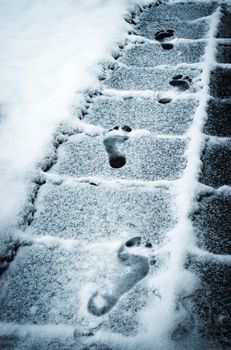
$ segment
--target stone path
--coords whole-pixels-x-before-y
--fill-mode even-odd
[[[60,127],[54,141],[54,154],[45,160],[31,200],[31,207],[25,218],[18,244],[2,260],[0,303],[0,349],[187,349],[231,349],[230,330],[230,289],[231,277],[230,258],[230,173],[230,90],[230,12],[225,4],[189,2],[185,3],[153,5],[137,9],[127,20],[134,26],[127,40],[114,52],[112,61],[105,66],[100,76],[101,90],[86,92],[86,107],[79,116],[83,123],[100,127],[84,132],[70,124]]]

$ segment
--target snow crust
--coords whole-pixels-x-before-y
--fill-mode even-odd
[[[0,45],[1,49],[0,62],[0,163],[1,174],[0,181],[1,192],[0,203],[0,223],[1,237],[5,231],[8,236],[10,228],[14,226],[26,200],[30,178],[33,178],[36,163],[41,160],[50,144],[54,130],[61,121],[72,117],[73,111],[72,107],[81,105],[81,92],[85,89],[99,84],[97,77],[100,71],[99,61],[108,58],[116,43],[124,39],[130,26],[123,18],[138,1],[134,0],[81,0],[45,1],[39,0],[35,2],[11,0],[7,1],[0,0]],[[92,127],[80,123],[80,128],[92,131]]]

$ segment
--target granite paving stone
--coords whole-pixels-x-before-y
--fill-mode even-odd
[[[195,213],[193,222],[198,239],[199,247],[205,250],[215,254],[231,254],[231,217],[230,213],[231,201],[231,196],[228,190],[222,190],[216,191],[209,195],[204,195],[204,197],[202,193],[200,200],[197,204],[197,208]]]
[[[184,153],[187,146],[187,141],[180,139],[157,138],[151,135],[150,136],[130,138],[121,145],[121,152],[126,156],[126,164],[122,167],[118,169],[112,168],[109,163],[108,156],[103,143],[103,138],[99,136],[94,138],[80,134],[70,138],[68,142],[59,147],[58,157],[58,161],[51,170],[51,172],[66,175],[78,177],[95,176],[102,176],[114,179],[143,180],[152,181],[164,179],[167,180],[174,180],[180,177],[186,165],[186,160]]]
[[[230,316],[231,306],[230,288],[231,280],[231,267],[227,265],[219,263],[211,262],[195,259],[190,263],[190,270],[194,272],[201,281],[200,286],[192,299],[190,297],[190,307],[192,311],[193,318],[196,323],[196,327],[201,337],[205,339],[209,339],[213,341],[213,346],[216,345],[218,349],[229,349],[231,346],[230,334],[231,320]]]
[[[220,38],[231,38],[231,25],[230,27],[231,19],[231,11],[226,8],[223,8],[222,13],[222,15],[219,28],[218,27],[218,32],[217,37]]]
[[[231,168],[231,140],[225,141],[207,142],[202,158],[203,165],[200,180],[204,184],[217,188],[221,186],[226,185],[231,186],[231,172],[229,171]]]
[[[231,135],[231,98],[230,100],[220,99],[210,99],[209,103],[208,104],[208,110],[207,108],[208,117],[204,127],[204,133],[208,134],[208,135],[224,137],[230,137]]]
[[[216,61],[219,63],[231,63],[231,44],[229,43],[230,44],[223,43],[219,43],[217,47],[217,54]]]
[[[154,40],[156,33],[161,30],[174,30],[174,35],[170,38],[200,39],[203,38],[207,38],[208,36],[209,25],[208,20],[201,20],[196,22],[178,21],[173,19],[167,20],[161,18],[157,21],[145,21],[140,23],[140,28],[136,30],[138,35]]]
[[[104,85],[107,88],[111,88],[125,90],[145,90],[149,89],[154,91],[167,90],[177,90],[177,87],[172,87],[169,83],[175,75],[179,75],[188,76],[192,79],[200,75],[200,70],[193,68],[171,68],[169,69],[157,68],[125,67],[119,67],[112,71],[108,78],[105,80]],[[198,85],[192,83],[187,91],[188,92],[195,92],[200,89]]]
[[[146,43],[139,45],[134,46],[126,50],[120,61],[125,64],[130,66],[147,67],[154,67],[160,65],[172,65],[182,63],[195,63],[201,61],[202,57],[204,53],[206,43],[202,42],[194,42],[196,43],[184,44],[174,44],[172,49],[168,50],[163,49],[161,44],[157,43],[152,44]]]
[[[160,103],[161,98],[125,97],[107,97],[103,96],[95,99],[89,110],[89,114],[85,116],[85,121],[92,124],[99,125],[107,129],[112,128],[120,123],[121,125],[128,125],[133,129],[146,129],[161,134],[183,134],[187,131],[191,124],[198,104],[198,100],[188,99],[178,99],[172,100],[168,103]]]
[[[63,184],[59,186],[58,185],[46,184],[41,189],[37,201],[35,217],[30,229],[34,235],[38,234],[69,238],[83,239],[90,242],[104,239],[119,238],[124,232],[128,232],[132,236],[140,235],[146,239],[149,239],[153,244],[159,241],[176,222],[176,216],[174,212],[174,203],[171,192],[168,188],[160,187],[150,189],[146,189],[141,186],[118,186],[102,185],[95,186],[93,181],[92,185],[88,183],[83,183],[72,185]]]
[[[186,21],[195,20],[204,17],[209,16],[216,10],[217,6],[216,2],[211,1],[206,3],[201,1],[196,3],[190,2],[186,4],[181,2],[177,3],[172,3],[166,4],[162,3],[157,6],[154,5],[150,8],[145,9],[145,11],[141,14],[140,18],[141,22],[152,21],[154,22],[162,19],[171,20]],[[187,12],[186,10],[187,7]]]
[[[231,83],[230,85],[231,77],[231,69],[227,68],[218,67],[211,72],[210,87],[210,92],[212,96],[222,98],[227,98],[231,97]]]

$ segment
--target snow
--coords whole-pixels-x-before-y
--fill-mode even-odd
[[[115,275],[122,276],[122,271],[115,261],[116,253],[122,241],[129,238],[132,233],[154,238],[162,225],[167,234],[158,246],[153,247],[153,251],[161,263],[156,273],[150,273],[140,286],[151,290],[152,295],[141,312],[132,314],[131,322],[135,324],[137,314],[139,319],[138,332],[130,337],[102,328],[94,337],[95,341],[99,340],[119,349],[147,349],[172,350],[176,347],[166,335],[173,326],[190,316],[182,309],[176,310],[177,295],[189,296],[198,284],[198,278],[183,266],[188,252],[230,266],[230,258],[204,251],[197,246],[190,216],[199,189],[204,188],[198,182],[201,166],[200,154],[205,140],[202,132],[206,119],[206,109],[209,97],[209,76],[215,61],[216,49],[214,40],[220,16],[219,8],[208,20],[210,27],[205,54],[198,66],[202,67],[200,92],[178,94],[173,91],[162,93],[175,99],[186,99],[193,96],[198,101],[192,126],[181,138],[181,143],[189,139],[186,151],[182,150],[181,156],[188,161],[180,175],[170,179],[162,175],[153,181],[144,181],[134,167],[134,176],[102,177],[108,172],[96,173],[100,151],[95,158],[97,144],[103,147],[102,140],[104,129],[73,118],[73,110],[81,107],[82,91],[90,87],[98,87],[97,76],[100,72],[100,61],[107,59],[118,41],[124,40],[129,26],[123,19],[128,7],[134,5],[135,1],[111,0],[107,1],[97,0],[77,1],[65,0],[58,2],[40,0],[33,4],[25,0],[9,0],[7,4],[0,0],[3,34],[0,44],[3,49],[0,68],[1,74],[1,108],[2,114],[0,142],[2,175],[0,180],[2,188],[0,221],[1,229],[6,233],[16,225],[17,219],[31,189],[30,181],[35,175],[36,165],[44,156],[51,143],[53,133],[61,121],[67,121],[71,127],[84,131],[84,135],[71,136],[68,142],[58,150],[59,160],[50,173],[42,174],[49,181],[40,189],[37,199],[37,210],[30,228],[26,233],[16,232],[19,239],[34,244],[30,247],[22,247],[11,265],[9,271],[10,292],[6,296],[5,307],[14,318],[16,309],[17,322],[27,322],[40,313],[41,320],[46,316],[48,325],[18,325],[11,323],[0,324],[3,336],[16,334],[29,340],[30,336],[45,338],[60,336],[71,342],[75,337],[80,338],[80,330],[68,325],[63,325],[60,310],[65,314],[68,309],[77,328],[80,323],[78,317],[85,319],[86,329],[95,317],[87,313],[87,304],[91,293],[105,283],[105,277],[109,276],[109,283],[116,284]],[[161,145],[155,153],[169,140],[176,145],[177,135],[156,135],[143,128],[131,131],[131,143],[145,142],[154,136]],[[132,96],[139,98],[158,98],[159,91],[125,91],[109,89],[103,92],[117,97]],[[70,160],[73,155],[87,159],[83,172],[75,169],[76,162],[67,161],[68,147],[75,147],[78,140],[86,140],[86,147],[78,152],[69,152]],[[58,290],[48,314],[46,307],[50,302],[50,280],[58,282]],[[134,232],[120,228],[129,215],[133,215]],[[29,288],[35,290],[41,300],[41,307],[31,302]],[[164,204],[160,207],[160,201],[148,200],[154,189]],[[169,201],[166,190],[157,188],[167,186],[176,200]],[[183,348],[198,349],[202,344],[181,344]],[[117,200],[115,192],[123,189],[125,198],[121,206],[121,195]],[[179,222],[174,228],[166,226],[175,221],[175,213]],[[63,172],[58,169],[61,158],[66,167]],[[165,218],[169,209],[174,211],[174,218]],[[25,265],[22,276],[18,273],[20,262]],[[89,136],[96,136],[90,140],[95,149],[89,152]],[[218,190],[230,195],[230,188],[223,187]],[[119,314],[125,311],[130,300],[125,298],[126,307],[119,310]],[[77,222],[82,222],[83,239],[78,236],[82,226]],[[92,235],[86,245],[86,231]],[[21,292],[25,303],[21,303],[18,287]],[[107,218],[111,226],[110,231],[105,223]],[[141,147],[141,152],[152,147]],[[70,237],[64,230],[69,227]],[[156,288],[161,297],[154,295]],[[50,324],[55,319],[59,325]],[[88,165],[90,169],[89,174],[85,173]],[[76,300],[80,296],[79,309]],[[107,161],[104,147],[102,153]],[[28,286],[26,281],[31,280],[31,272],[33,277]],[[88,192],[96,195],[92,199]],[[92,180],[97,186],[90,186]],[[134,292],[142,296],[138,289]],[[133,191],[131,198],[126,197]],[[129,304],[129,310],[135,306]],[[153,227],[149,226],[154,219]],[[36,289],[43,288],[41,293]]]
[[[100,70],[99,62],[108,57],[118,41],[124,40],[129,26],[123,18],[127,13],[128,8],[133,6],[137,1],[112,0],[108,1],[96,0],[82,0],[44,1],[12,0],[6,1],[0,0],[0,45],[1,49],[0,66],[0,105],[1,109],[0,154],[1,180],[0,217],[1,236],[4,232],[9,235],[11,225],[13,228],[26,200],[29,183],[34,174],[36,163],[41,160],[50,144],[54,131],[60,121],[70,118],[73,113],[72,106],[78,106],[81,102],[81,92],[89,87],[98,85],[97,76]],[[92,127],[88,127],[81,123],[80,128],[92,131]]]

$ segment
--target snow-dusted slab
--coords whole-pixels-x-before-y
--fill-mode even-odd
[[[218,67],[212,71],[211,74],[210,87],[210,91],[211,95],[215,97],[226,98],[231,97],[231,83],[230,85],[231,77],[231,69],[227,68],[224,68]]]
[[[143,67],[154,67],[158,65],[168,64],[169,65],[173,64],[186,63],[195,63],[200,61],[204,53],[206,43],[200,42],[194,42],[196,43],[184,44],[173,44],[172,49],[168,50],[164,49],[161,44],[157,43],[153,44],[147,43],[134,46],[126,51],[122,57],[121,62],[127,65]]]
[[[229,43],[219,43],[217,49],[217,56],[216,58],[217,62],[222,63],[231,63],[231,44]]]
[[[156,22],[164,19],[167,20],[175,20],[173,21],[179,20],[184,21],[189,20],[193,20],[208,16],[209,16],[216,10],[217,6],[215,2],[211,3],[199,2],[189,2],[185,1],[187,2],[177,3],[173,4],[173,3],[166,4],[154,5],[150,8],[148,8],[140,15],[141,21],[151,21]]]
[[[231,19],[231,11],[227,9],[223,9],[222,12],[222,17],[220,23],[220,27],[219,25],[217,37],[220,38],[231,38],[231,25],[230,27]]]
[[[94,315],[89,305],[89,301],[96,292],[102,295],[107,292],[113,295],[118,295],[120,290],[124,291],[129,279],[133,279],[133,274],[142,267],[144,262],[148,264],[149,259],[144,255],[139,255],[130,254],[126,265],[122,259],[118,258],[118,252],[120,248],[120,242],[112,243],[108,242],[104,244],[72,246],[67,249],[36,244],[30,247],[25,247],[20,249],[14,261],[1,279],[0,299],[1,303],[0,322],[13,322],[27,326],[31,324],[50,327],[52,331],[58,325],[65,327],[72,326],[76,327],[75,340],[81,342],[81,335],[89,335],[87,340],[91,341],[90,337],[99,329],[109,330],[127,335],[135,334],[137,327],[139,312],[146,304],[153,293],[147,285],[145,276],[139,280],[115,302],[114,308],[102,315]],[[152,274],[152,267],[149,268],[148,274]],[[129,251],[133,248],[125,248]],[[100,300],[98,305],[100,309]]]
[[[210,100],[208,106],[208,118],[204,127],[204,132],[209,135],[216,136],[230,137],[231,135],[231,99],[229,100],[216,99],[214,100]]]
[[[140,235],[149,240],[153,244],[160,241],[160,239],[175,224],[174,203],[170,190],[168,188],[160,187],[143,188],[142,186],[131,186],[111,184],[106,185],[102,184],[95,186],[93,180],[89,183],[73,183],[58,185],[47,184],[41,187],[36,204],[36,211],[31,228],[34,234],[46,234],[66,238],[74,238],[92,242],[99,240],[123,237],[125,231],[132,236]]]
[[[146,129],[161,134],[182,134],[186,132],[191,124],[198,102],[198,101],[190,99],[180,99],[172,100],[168,103],[161,103],[162,99],[160,98],[128,97],[106,97],[102,96],[95,99],[89,110],[89,114],[85,116],[86,122],[93,124],[102,126],[107,129],[112,128],[117,125],[128,125],[133,129]],[[164,98],[163,102],[168,101]]]
[[[49,325],[45,326],[27,325],[24,326],[20,325],[5,325],[7,330],[5,335],[0,338],[0,346],[1,350],[30,350],[28,349],[53,350],[61,349],[70,350],[77,350],[80,344],[75,338],[74,334],[74,330],[70,329],[62,325]],[[107,349],[102,347],[101,350],[105,350]]]
[[[70,138],[68,142],[59,147],[58,158],[58,163],[50,170],[53,172],[66,175],[78,177],[95,176],[103,176],[112,179],[117,179],[142,180],[151,181],[164,179],[169,180],[174,180],[180,177],[186,165],[186,161],[184,154],[187,144],[186,139],[157,138],[153,135],[141,137],[130,137],[127,141],[120,145],[120,151],[126,158],[126,164],[120,168],[112,168],[109,163],[109,158],[103,143],[103,137],[91,137],[81,134]]]
[[[161,90],[172,90],[177,91],[178,89],[176,86],[174,87],[170,85],[170,82],[174,76],[181,75],[184,77],[188,76],[192,79],[200,75],[200,70],[193,68],[173,68],[169,69],[165,67],[166,68],[155,68],[123,67],[118,67],[109,74],[109,76],[104,83],[105,87],[126,90],[146,90],[148,89],[156,91]],[[199,90],[199,85],[192,82],[186,90],[189,92],[195,92]]]
[[[178,21],[174,19],[166,19],[162,18],[156,21],[150,20],[140,22],[140,27],[137,31],[138,35],[154,40],[155,38],[155,34],[161,30],[174,30],[174,35],[170,38],[178,38],[195,39],[208,38],[209,24],[208,20],[201,20],[196,22]]]
[[[207,261],[192,259],[190,267],[190,270],[195,273],[200,280],[200,284],[195,292],[194,298],[189,298],[189,307],[193,315],[192,319],[195,323],[191,326],[196,326],[200,336],[207,342],[211,341],[215,349],[228,349],[231,347],[230,332],[230,296],[231,274],[231,267],[219,262],[216,263]]]
[[[199,247],[208,251],[215,254],[231,254],[231,217],[230,213],[231,203],[231,191],[225,188],[223,189],[207,195],[202,194],[200,200],[197,204],[197,208],[194,217],[194,225],[195,229],[199,242]]]
[[[203,184],[217,188],[224,185],[231,185],[231,171],[230,173],[231,165],[231,140],[227,140],[219,141],[219,139],[214,142],[208,142],[203,153],[202,159],[203,165],[200,180]]]

